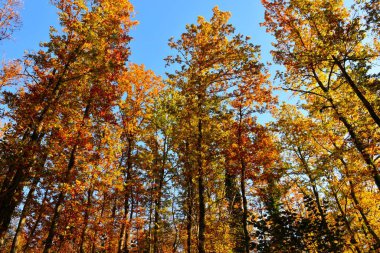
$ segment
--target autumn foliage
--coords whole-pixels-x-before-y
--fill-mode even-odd
[[[27,53],[23,59],[3,61],[0,72],[0,252],[146,252],[151,253],[204,252],[378,252],[380,248],[380,176],[379,143],[380,137],[379,72],[379,5],[376,0],[357,1],[350,10],[342,0],[261,0],[265,10],[265,19],[262,24],[274,38],[272,55],[275,63],[284,66],[277,73],[276,85],[271,84],[270,69],[260,59],[260,47],[252,43],[250,37],[240,34],[229,21],[231,14],[214,7],[210,21],[200,16],[195,24],[187,25],[181,36],[168,40],[173,53],[165,59],[171,70],[164,79],[142,66],[129,61],[130,29],[136,25],[133,5],[127,0],[53,0],[52,4],[58,9],[59,27],[51,28],[49,40],[35,53]],[[9,39],[15,29],[20,29],[19,0],[0,0],[0,40]],[[291,92],[298,100],[297,105],[279,103],[274,91]],[[263,112],[271,115],[268,124],[261,123]]]

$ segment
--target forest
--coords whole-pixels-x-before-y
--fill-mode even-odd
[[[261,47],[255,44],[255,39],[239,33],[230,22],[231,13],[216,7],[210,10],[211,18],[198,17],[197,22],[187,25],[180,36],[167,39],[172,53],[164,59],[169,71],[166,76],[161,76],[141,65],[130,61],[131,28],[138,29],[138,21],[134,17],[135,10],[130,0],[50,0],[58,11],[59,27],[51,27],[49,41],[41,42],[39,51],[25,54],[21,59],[5,59],[0,65],[0,252],[80,252],[156,253],[343,252],[380,252],[380,0],[358,0],[348,3],[341,0],[260,0],[266,15],[261,24],[274,39],[272,54],[274,63],[280,67],[275,76],[270,76],[271,65],[261,61]],[[11,39],[14,32],[22,27],[21,0],[0,0],[0,42]],[[278,100],[278,92],[290,92],[299,102],[291,103]],[[262,124],[258,119],[265,114],[270,114],[270,120]]]

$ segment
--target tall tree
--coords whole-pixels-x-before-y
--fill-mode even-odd
[[[251,70],[256,72],[245,78],[242,81],[231,94],[231,106],[234,119],[231,125],[228,125],[229,139],[231,143],[226,148],[227,159],[226,180],[226,192],[230,207],[232,225],[231,229],[235,237],[238,237],[234,241],[236,247],[235,252],[249,252],[250,238],[248,230],[248,209],[246,189],[246,181],[249,175],[253,175],[255,170],[257,173],[262,162],[260,159],[266,159],[270,164],[270,149],[267,157],[261,157],[256,153],[255,146],[261,142],[264,135],[260,134],[262,131],[256,122],[255,113],[262,113],[276,100],[272,96],[268,81],[268,76],[265,72],[262,64],[256,63],[255,69]],[[239,192],[234,188],[237,183],[235,177],[240,176]],[[239,235],[239,227],[242,227],[241,235]]]
[[[152,71],[145,70],[144,66],[131,64],[128,69],[119,80],[119,84],[123,95],[119,103],[120,117],[120,123],[122,127],[122,132],[121,141],[124,145],[120,162],[121,167],[123,171],[124,188],[123,192],[124,210],[123,222],[121,227],[118,250],[120,252],[129,252],[128,238],[130,234],[131,221],[133,210],[133,193],[143,184],[137,174],[136,167],[140,167],[147,174],[147,169],[143,161],[138,160],[138,154],[141,150],[142,143],[146,144],[147,135],[154,134],[148,131],[148,127],[152,119],[155,99],[162,88],[162,83],[160,78],[156,76]],[[142,195],[142,192],[137,191],[135,194]]]
[[[232,96],[231,92],[240,87],[242,92],[248,93],[254,97],[256,92],[261,92],[261,85],[265,85],[265,78],[261,72],[262,66],[258,61],[258,54],[259,48],[249,42],[249,38],[236,33],[232,25],[228,24],[229,13],[220,11],[216,6],[213,10],[213,16],[209,22],[202,17],[198,17],[198,24],[186,25],[186,33],[181,34],[181,39],[176,41],[171,40],[169,46],[179,52],[177,56],[167,58],[168,64],[178,63],[181,67],[175,73],[169,76],[171,82],[183,99],[178,102],[183,112],[178,115],[181,137],[189,147],[185,156],[190,157],[191,175],[187,182],[196,180],[197,186],[198,212],[198,252],[206,252],[206,244],[207,228],[206,215],[207,192],[213,190],[207,188],[208,182],[215,179],[209,177],[218,171],[214,163],[221,159],[218,145],[222,145],[223,141],[222,127],[223,121],[229,117],[225,109],[228,101]]]
[[[127,1],[120,1],[116,4],[112,4],[108,1],[76,1],[72,2],[62,1],[53,1],[60,11],[60,21],[63,28],[61,34],[52,29],[49,43],[44,44],[46,50],[27,56],[24,79],[19,92],[15,94],[11,93],[6,94],[6,104],[10,109],[8,114],[13,126],[4,136],[3,143],[10,152],[4,152],[4,158],[7,164],[2,169],[6,176],[2,182],[0,211],[1,237],[4,236],[15,208],[22,198],[23,187],[33,173],[41,172],[44,166],[41,159],[49,150],[45,145],[50,142],[49,138],[55,138],[52,131],[68,120],[72,120],[71,124],[76,123],[97,113],[105,115],[111,110],[116,94],[114,87],[114,81],[124,68],[124,64],[129,54],[128,43],[130,39],[128,35],[129,28],[135,23],[131,19],[132,5]],[[71,143],[72,154],[68,161],[67,170],[69,175],[75,164],[75,154],[78,148],[82,148],[81,141],[76,137],[72,137],[78,143]],[[47,250],[49,249],[54,231],[55,219],[52,223],[52,232],[47,241]],[[62,202],[62,196],[57,205],[57,212]],[[81,136],[80,130],[76,135]],[[91,100],[88,95],[92,96]]]
[[[317,1],[279,0],[271,1],[263,0],[262,2],[266,10],[264,24],[267,28],[267,32],[274,34],[276,40],[273,55],[276,63],[283,64],[286,68],[283,78],[286,89],[306,95],[312,101],[318,100],[323,103],[322,108],[328,108],[332,110],[337,118],[343,123],[352,139],[353,144],[362,157],[374,179],[376,185],[380,190],[380,175],[372,154],[368,151],[369,147],[365,138],[362,134],[359,125],[351,119],[350,115],[366,114],[365,128],[373,128],[379,130],[380,122],[379,113],[375,105],[377,96],[374,91],[366,88],[366,84],[370,81],[368,73],[372,66],[371,62],[379,57],[374,50],[373,45],[365,43],[365,31],[358,17],[352,17],[350,13],[341,0],[327,1],[323,0]]]

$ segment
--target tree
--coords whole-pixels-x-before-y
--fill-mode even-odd
[[[20,17],[19,12],[18,12],[21,6],[21,1],[19,0],[1,0],[0,3],[0,41],[5,39],[9,39],[12,36],[13,32],[19,28],[21,24],[21,20]]]
[[[137,190],[143,188],[142,179],[138,179],[137,166],[145,171],[147,166],[141,161],[139,161],[139,150],[141,153],[141,148],[142,144],[138,142],[143,142],[148,145],[145,135],[155,135],[149,131],[149,125],[153,117],[154,99],[158,94],[162,88],[162,83],[160,78],[155,76],[152,71],[146,71],[144,67],[132,64],[119,81],[120,88],[123,96],[119,104],[120,116],[120,122],[122,129],[121,143],[125,143],[120,160],[120,165],[123,171],[123,175],[124,187],[123,191],[124,211],[123,221],[119,241],[118,252],[128,252],[128,240],[129,232],[133,210],[133,192],[142,196],[142,191]],[[153,172],[160,174],[159,179],[155,179],[161,181],[161,189],[163,182],[162,175],[166,161],[163,161],[163,165],[158,165],[157,162],[151,167],[162,166],[159,172]],[[158,223],[158,210],[157,209],[155,215]],[[154,159],[159,159],[156,153]],[[156,204],[162,200],[156,199]],[[157,234],[155,237],[157,248]],[[158,228],[155,226],[155,234]],[[151,152],[155,152],[153,148]],[[164,148],[166,153],[166,146]]]
[[[168,42],[174,53],[166,59],[172,70],[164,81],[151,70],[128,61],[129,30],[136,22],[132,21],[133,8],[128,0],[55,0],[51,2],[59,9],[60,30],[51,29],[50,40],[43,44],[40,51],[26,55],[23,62],[18,60],[4,64],[0,72],[1,105],[0,152],[0,251],[21,252],[147,252],[152,253],[201,252],[374,252],[380,248],[379,203],[379,131],[378,74],[375,66],[379,51],[376,1],[357,2],[359,16],[345,8],[342,1],[262,0],[266,10],[265,27],[276,36],[274,60],[287,68],[278,74],[284,88],[300,96],[297,106],[283,104],[278,108],[267,69],[260,59],[260,48],[250,43],[250,38],[237,33],[229,22],[230,14],[215,7],[210,21],[200,16],[195,24],[189,24],[178,40],[172,39]],[[259,114],[270,111],[274,118],[267,124],[260,124]]]
[[[366,83],[370,82],[368,71],[372,68],[371,62],[378,57],[371,44],[365,44],[365,32],[359,18],[350,16],[349,12],[340,0],[332,1],[282,1],[261,1],[266,9],[264,25],[267,27],[267,31],[275,35],[276,40],[273,55],[276,63],[283,64],[286,68],[286,73],[282,74],[286,89],[304,94],[308,101],[318,101],[322,109],[326,108],[331,109],[340,122],[344,124],[357,150],[361,155],[374,179],[376,185],[380,190],[380,175],[372,154],[367,151],[370,147],[360,131],[361,127],[374,129],[378,131],[380,124],[379,113],[374,105],[376,100],[376,93],[366,88]],[[359,126],[351,119],[350,115],[364,114],[361,112],[365,112],[365,126]]]
[[[341,242],[345,241],[345,246],[361,253],[358,243],[359,239],[366,248],[377,248],[377,230],[373,225],[375,221],[371,217],[377,213],[376,209],[366,206],[367,213],[361,212],[364,203],[357,199],[357,189],[353,188],[353,176],[357,185],[362,185],[360,193],[377,202],[377,195],[369,185],[369,176],[366,172],[366,168],[359,159],[360,155],[352,151],[353,147],[348,143],[344,125],[330,126],[336,123],[330,119],[330,115],[323,112],[313,114],[312,118],[298,110],[294,106],[284,105],[276,115],[277,121],[273,125],[279,135],[284,164],[282,171],[285,189],[287,191],[286,184],[295,185],[303,196],[303,200],[291,198],[287,205],[291,212],[297,202],[306,207],[307,211],[313,213],[313,220],[305,216],[298,218],[310,223],[310,231],[303,227],[301,232],[308,234],[317,229],[321,234],[313,233],[325,240],[323,244],[331,250],[342,247]],[[367,236],[361,240],[361,230],[354,228],[364,226]],[[315,247],[304,239],[310,247]],[[354,174],[361,175],[355,178]],[[317,247],[324,247],[322,244]],[[330,242],[326,243],[328,238]]]
[[[178,103],[183,112],[177,116],[179,120],[178,125],[184,126],[179,131],[182,140],[185,140],[186,154],[190,168],[185,168],[190,175],[188,182],[196,180],[198,193],[198,224],[199,228],[198,239],[198,252],[205,252],[206,233],[207,229],[206,218],[206,206],[207,200],[205,194],[209,190],[205,181],[216,180],[209,177],[211,174],[217,176],[217,169],[213,164],[221,158],[218,146],[223,145],[223,136],[222,129],[223,121],[230,117],[225,112],[228,100],[233,96],[232,91],[237,89],[244,96],[256,98],[267,91],[261,86],[266,84],[266,77],[262,72],[262,65],[258,61],[258,54],[259,48],[249,43],[249,38],[239,34],[235,34],[234,29],[228,22],[230,13],[222,12],[216,6],[213,10],[213,16],[209,22],[202,17],[198,17],[198,24],[187,25],[186,32],[181,35],[181,39],[177,41],[171,40],[169,46],[179,52],[177,56],[167,58],[168,64],[178,63],[181,67],[173,74],[169,75],[171,82],[182,98]]]
[[[2,183],[0,211],[1,239],[4,236],[17,204],[21,202],[23,188],[33,175],[40,177],[44,167],[44,157],[51,152],[47,144],[57,141],[56,131],[66,134],[62,127],[68,125],[76,125],[69,134],[71,141],[67,146],[54,151],[58,153],[63,148],[65,153],[70,148],[67,158],[66,175],[61,183],[68,183],[75,166],[75,158],[77,150],[83,147],[82,137],[85,121],[93,115],[105,118],[109,116],[112,109],[113,102],[117,97],[114,83],[124,68],[124,64],[129,54],[127,45],[130,40],[128,33],[129,29],[134,23],[130,18],[132,7],[128,1],[120,1],[116,4],[112,4],[108,1],[93,1],[86,3],[82,1],[69,2],[65,1],[53,1],[60,11],[60,20],[63,27],[61,35],[52,28],[49,42],[44,44],[46,50],[27,56],[24,78],[18,93],[6,93],[5,100],[9,110],[7,114],[13,125],[4,135],[2,141],[5,148],[12,152],[3,152],[3,158],[6,165],[1,168],[6,176]],[[56,210],[51,225],[51,230],[46,243],[46,252],[50,249],[54,235],[55,225],[59,216],[59,210],[66,194],[61,190],[60,196],[56,203]]]
[[[268,148],[268,152],[264,157],[258,154],[263,151],[258,148],[262,142],[266,140],[265,130],[257,123],[253,113],[262,113],[268,108],[270,108],[275,99],[271,94],[271,90],[268,86],[268,75],[266,75],[261,64],[257,63],[256,68],[256,73],[243,80],[233,92],[231,102],[232,112],[234,116],[234,120],[225,131],[230,133],[229,139],[231,143],[226,148],[227,159],[226,170],[226,190],[230,208],[232,215],[232,225],[231,229],[235,234],[235,243],[236,247],[235,252],[249,252],[250,244],[250,236],[248,230],[248,211],[246,189],[246,180],[251,179],[262,170],[268,169],[268,165],[275,161],[271,156],[275,149],[270,150],[270,145],[260,148]],[[235,188],[237,174],[240,178],[240,192]],[[242,227],[241,235],[236,233],[240,226]],[[265,168],[261,167],[266,163]]]

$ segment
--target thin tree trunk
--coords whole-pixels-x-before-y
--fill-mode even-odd
[[[39,183],[39,177],[35,177],[32,182],[26,199],[22,210],[18,224],[13,240],[11,248],[10,253],[14,253],[19,251],[20,249],[19,241],[20,239],[21,233],[25,224],[27,211],[28,211],[30,204],[33,198],[34,192],[38,183]]]
[[[94,237],[91,248],[91,253],[95,253],[96,251],[96,243],[97,239],[98,229],[96,228],[95,232]],[[102,220],[103,216],[106,203],[106,195],[107,194],[103,193],[103,201],[101,210],[100,215],[100,220]],[[99,225],[101,221],[99,221],[98,224]]]
[[[85,253],[84,246],[88,223],[89,217],[89,213],[92,203],[92,185],[91,187],[87,192],[87,201],[85,213],[84,218],[84,222],[83,220],[84,226],[81,234],[80,245],[80,253]]]
[[[350,194],[355,205],[355,207],[359,212],[369,232],[375,240],[376,241],[376,245],[373,246],[377,247],[380,247],[380,239],[379,237],[373,229],[366,216],[356,196],[355,191],[354,185],[351,179],[350,180],[350,175],[348,166],[346,162],[343,158],[344,157],[339,157],[340,162],[343,164],[345,171],[345,173],[348,179],[350,190]],[[334,142],[333,144],[336,149],[337,147],[335,143]]]
[[[117,250],[118,253],[120,253],[122,252],[123,244],[123,237],[125,232],[125,228],[126,224],[125,223],[128,211],[128,207],[125,207],[128,203],[125,200],[129,198],[126,196],[124,197],[124,214],[123,218],[124,222],[122,224],[119,235]],[[125,152],[122,152],[122,153],[119,164],[119,168],[123,166],[125,156]],[[130,148],[128,145],[127,150],[126,154],[127,153],[128,154]],[[128,175],[128,174],[125,170],[125,176],[127,179]],[[115,201],[115,216],[116,214],[116,199]],[[127,191],[125,187],[124,188],[125,194],[127,194]]]
[[[192,231],[192,220],[193,202],[192,197],[193,197],[191,180],[188,186],[187,192],[188,190],[187,209],[187,219],[186,217],[187,222],[186,226],[187,236],[187,253],[191,253],[191,249]]]
[[[50,226],[47,238],[45,242],[45,245],[43,253],[49,253],[52,246],[53,240],[54,239],[56,226],[60,216],[60,214],[64,200],[64,192],[65,191],[61,190],[54,208],[53,217]],[[66,173],[65,182],[67,182],[70,173],[72,168],[73,168],[75,159],[76,146],[75,145],[71,152],[69,165],[67,170]]]
[[[152,182],[150,190],[150,194],[149,199],[150,197],[149,208],[149,223],[148,227],[149,241],[149,248],[148,252],[151,253],[153,252],[153,248],[152,241],[153,243],[152,236],[152,227],[153,217],[152,219],[153,211],[153,201],[154,203],[153,194],[153,189],[154,187],[153,182]]]
[[[191,253],[192,249],[192,227],[193,205],[193,201],[194,197],[193,190],[193,175],[192,166],[190,163],[188,156],[184,156],[184,165],[186,173],[186,205],[186,231],[187,235],[186,242],[186,249],[187,253]],[[188,140],[185,140],[185,154],[189,154],[190,151],[189,144]]]
[[[34,149],[30,147],[39,146],[43,135],[41,132],[45,115],[61,95],[60,90],[63,79],[72,62],[81,49],[82,45],[80,45],[72,51],[62,71],[56,81],[49,98],[48,102],[41,111],[39,115],[31,123],[30,127],[33,131],[26,131],[23,136],[22,139],[25,144],[25,148],[16,159],[16,161],[10,161],[9,167],[10,165],[9,171],[15,171],[12,181],[6,178],[6,182],[11,182],[7,186],[3,181],[2,190],[0,193],[0,245],[3,240],[10,223],[13,214],[17,206],[22,199],[23,183],[28,179],[31,168],[35,165],[35,163],[38,158],[36,153],[32,153]],[[54,78],[50,78],[47,87],[53,86]],[[55,74],[56,70],[54,69],[52,73]],[[32,160],[28,160],[29,157]]]
[[[140,240],[139,236],[140,226],[136,226],[136,248],[134,250],[138,252],[141,252],[140,247]],[[138,210],[139,203],[139,199],[137,197],[136,200],[135,206]],[[132,214],[133,212],[134,208],[132,206],[131,210],[132,209],[131,211]],[[137,218],[138,213],[136,211],[135,217]]]
[[[242,161],[241,174],[241,189],[243,204],[243,215],[242,219],[243,225],[244,235],[244,239],[245,253],[249,253],[249,245],[250,239],[247,226],[248,212],[247,201],[245,189],[245,176],[246,170],[244,161]]]
[[[351,228],[350,222],[348,221],[347,216],[342,207],[340,203],[336,192],[334,189],[332,193],[337,205],[339,210],[342,216],[343,218],[344,216],[344,223],[347,229],[347,230],[351,236],[351,241],[353,245],[354,243],[354,247],[356,251],[356,252],[360,253],[362,252],[360,249],[357,245],[358,242],[357,241],[355,237],[355,234]]]
[[[242,222],[244,234],[244,240],[243,242],[245,250],[244,253],[249,253],[249,249],[250,239],[248,231],[247,223],[248,217],[248,211],[245,185],[246,173],[246,164],[245,159],[243,156],[242,130],[242,121],[243,117],[242,108],[241,106],[239,109],[239,119],[238,134],[239,156],[241,168],[240,183],[241,192],[243,205],[243,211]]]
[[[110,230],[105,233],[109,232],[108,233],[108,248],[105,250],[110,250],[112,247],[113,235],[114,237],[113,227],[115,227],[117,223],[116,220],[116,212],[118,208],[117,205],[117,197],[114,197],[113,202],[113,204],[111,214],[112,225],[113,225]],[[104,246],[106,242],[105,240],[101,240],[104,241]]]
[[[341,122],[343,123],[347,130],[355,146],[355,147],[361,155],[364,161],[366,162],[367,166],[372,174],[373,177],[376,185],[377,185],[378,190],[380,190],[380,175],[378,170],[370,154],[366,151],[366,147],[362,141],[357,136],[353,126],[349,123],[346,117],[345,117],[340,113],[333,100],[330,96],[328,88],[325,87],[313,68],[312,69],[313,75],[319,86],[325,94],[327,98],[328,101]]]
[[[361,92],[355,83],[347,72],[345,68],[339,60],[334,56],[332,56],[333,59],[335,64],[338,66],[347,82],[352,89],[363,104],[372,118],[378,126],[379,128],[380,126],[380,118],[377,114],[372,106],[369,102]]]
[[[19,222],[12,242],[11,251],[9,252],[13,253],[16,252],[20,250],[19,240],[26,221],[26,217],[30,204],[30,203],[33,199],[33,195],[36,188],[40,180],[40,178],[38,174],[33,178],[32,184],[31,182],[30,188],[21,213],[20,216]],[[43,167],[47,159],[48,155],[46,153],[45,156],[42,161],[39,167]]]
[[[80,245],[80,253],[85,253],[84,247],[86,232],[87,234],[87,228],[90,214],[90,210],[92,203],[92,195],[94,190],[93,185],[94,174],[91,174],[90,181],[90,187],[87,192],[87,200],[84,217],[83,225],[83,229],[81,234]],[[96,166],[100,165],[97,162]],[[101,147],[101,146],[102,145],[98,146]]]
[[[173,224],[175,231],[174,241],[172,247],[173,248],[172,253],[176,253],[177,252],[178,236],[178,229],[176,224],[175,211],[175,199],[173,196],[172,207],[171,209],[172,213]],[[176,193],[171,194],[174,196],[175,194]]]
[[[158,194],[155,205],[154,224],[154,253],[159,253],[158,236],[159,224],[160,220],[161,202],[164,179],[167,154],[167,141],[166,134],[164,138],[163,149],[162,162],[160,167],[160,171],[158,171],[158,187],[157,192]],[[157,147],[158,150],[158,144],[156,141]],[[156,155],[158,156],[158,152],[156,152],[157,154]]]
[[[205,221],[205,197],[204,199],[205,189],[203,180],[204,174],[203,168],[202,149],[202,119],[198,119],[198,129],[197,148],[198,156],[197,154],[198,176],[198,187],[199,209],[198,225],[199,227],[198,236],[198,252],[201,253],[205,253],[205,226],[206,228]]]
[[[23,247],[23,252],[27,252],[29,247],[30,243],[34,236],[34,234],[37,228],[42,217],[42,216],[44,209],[44,202],[46,201],[48,194],[48,190],[45,190],[44,196],[41,203],[41,207],[40,207],[38,212],[38,216],[32,228],[29,233],[28,237],[24,246]]]
[[[324,229],[329,232],[328,225],[326,220],[325,213],[322,207],[320,199],[318,190],[317,189],[315,179],[312,175],[312,173],[306,160],[302,153],[301,149],[298,146],[297,148],[297,152],[300,159],[306,172],[307,176],[308,176],[312,187],[312,191],[314,195],[317,206],[318,211],[322,220],[322,225]]]
[[[128,193],[125,194],[124,205],[124,209],[123,222],[120,233],[118,247],[118,252],[120,253],[128,251],[128,247],[126,239],[127,237],[127,225],[126,223],[128,219],[129,209],[129,203],[130,197]]]
[[[369,232],[375,240],[376,242],[375,249],[378,249],[380,246],[380,241],[379,237],[376,233],[372,228],[368,219],[367,218],[366,214],[364,213],[363,209],[359,203],[354,190],[354,186],[351,181],[350,184],[350,189],[352,198],[354,202],[356,208],[359,212]]]
[[[52,221],[50,225],[50,226],[43,253],[49,253],[52,246],[53,240],[54,239],[56,226],[60,216],[60,214],[64,200],[65,194],[64,190],[62,189],[59,194],[54,210]],[[90,112],[91,100],[90,100],[87,105],[85,110],[84,113],[81,125],[76,138],[76,141],[71,151],[67,168],[65,174],[63,182],[67,184],[70,180],[70,176],[71,172],[74,167],[75,163],[75,158],[78,146],[79,146],[79,139],[83,128],[85,124],[85,119],[88,118]]]
[[[131,176],[132,170],[132,143],[133,141],[131,136],[127,136],[127,154],[126,161],[127,165],[125,173],[125,187],[124,192],[125,190],[124,207],[124,216],[123,218],[124,222],[122,225],[122,227],[119,240],[119,245],[118,252],[128,253],[129,251],[128,246],[129,226],[125,225],[128,218],[129,209],[130,209],[129,201],[131,201],[132,192],[132,188],[130,184],[132,180],[132,174]],[[132,219],[130,219],[131,223]]]
[[[129,253],[129,238],[130,232],[132,225],[133,220],[134,208],[135,208],[133,195],[131,193],[131,204],[129,218],[130,225],[127,229],[127,232],[125,234],[125,239],[124,237],[125,245],[124,252],[122,253]]]

